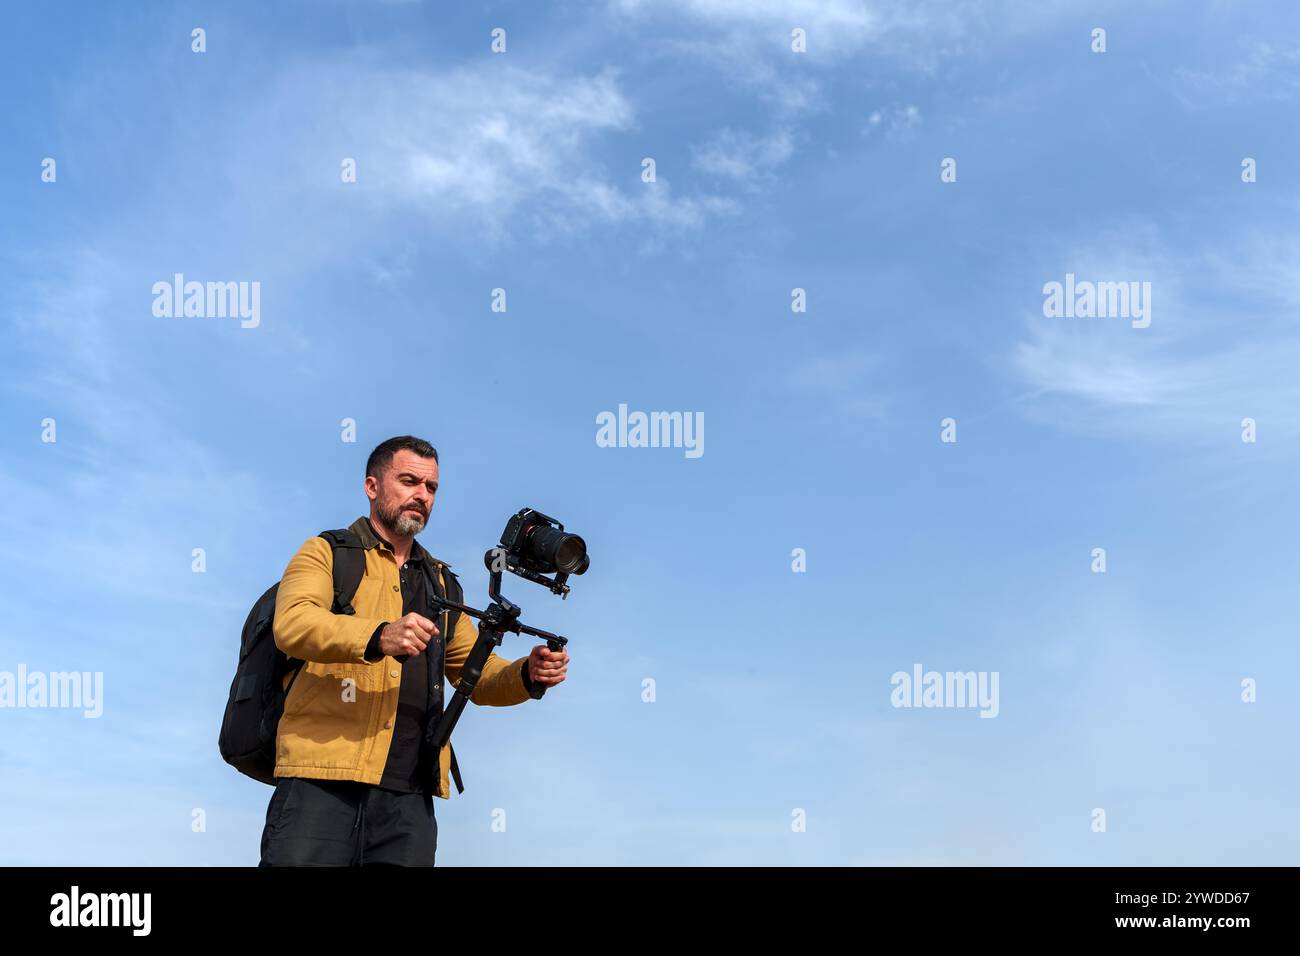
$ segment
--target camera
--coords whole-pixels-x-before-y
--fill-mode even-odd
[[[532,508],[524,508],[510,518],[501,537],[499,546],[486,552],[484,562],[490,572],[508,571],[547,587],[555,593],[567,598],[569,588],[565,582],[570,574],[582,574],[591,566],[585,542],[579,535],[566,532],[560,522]],[[544,577],[552,573],[554,578]]]

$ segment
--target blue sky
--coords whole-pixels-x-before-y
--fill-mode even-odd
[[[0,600],[0,670],[103,672],[103,717],[68,709],[0,709],[0,863],[254,865],[269,793],[222,763],[215,741],[246,611],[306,537],[364,514],[363,462],[383,438],[413,432],[440,448],[442,488],[422,544],[460,569],[470,598],[486,599],[481,555],[520,506],[549,511],[588,539],[594,564],[565,603],[521,580],[507,586],[530,622],[571,637],[570,679],[537,704],[470,711],[456,731],[467,793],[437,803],[440,864],[1283,864],[1297,861],[1295,737],[1296,467],[1300,460],[1300,192],[1294,168],[1300,51],[1293,4],[695,1],[457,5],[319,1],[292,4],[10,4],[0,36],[0,317],[3,323]],[[1066,277],[1152,283],[1152,323],[1043,316],[1043,285]],[[173,277],[261,283],[261,322],[154,316],[152,285]],[[913,668],[999,673],[999,713],[891,706],[891,675]],[[597,447],[595,417],[619,407],[703,413],[706,450]],[[532,643],[510,636],[501,653],[522,657]]]

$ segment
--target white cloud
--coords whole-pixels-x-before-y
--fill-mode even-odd
[[[414,213],[461,236],[489,239],[525,234],[538,238],[607,223],[647,223],[663,229],[698,229],[713,215],[734,212],[734,202],[722,196],[677,194],[663,176],[654,184],[641,183],[639,157],[623,158],[625,168],[609,169],[598,157],[606,138],[630,134],[635,128],[633,107],[619,86],[615,70],[588,76],[514,67],[492,59],[443,71],[381,69],[362,64],[314,64],[287,70],[267,94],[260,109],[244,121],[245,139],[271,145],[289,171],[275,186],[296,197],[308,192],[315,202],[333,202],[328,191],[354,187],[378,214]],[[357,159],[357,184],[340,187],[336,170],[343,156]]]
[[[724,129],[706,144],[693,150],[692,166],[700,171],[722,178],[730,179],[749,189],[755,189],[772,181],[772,170],[786,162],[794,152],[793,134],[789,128],[779,128],[762,137],[747,132]]]
[[[731,29],[745,29],[761,35],[788,53],[792,28],[802,28],[807,32],[810,51],[820,49],[835,53],[851,52],[885,29],[885,18],[878,5],[859,0],[670,0],[652,3],[647,0],[613,0],[612,6],[621,13],[632,15],[646,15],[651,12],[676,19],[684,17],[721,25]]]
[[[755,51],[790,54],[791,30],[797,27],[806,30],[809,59],[834,62],[869,48],[927,69],[936,57],[954,55],[975,35],[1014,36],[1075,13],[1071,0],[1044,0],[1030,5],[1002,3],[997,0],[610,0],[608,7],[618,15],[639,20],[657,16],[676,25],[702,25],[727,31],[700,43],[699,52],[717,51],[723,44],[743,41]]]
[[[920,109],[912,103],[902,106],[896,105],[871,111],[862,129],[863,136],[881,132],[889,139],[903,138],[922,123]]]
[[[1067,270],[1081,278],[1152,282],[1152,327],[1135,330],[1126,319],[1045,318],[1040,311],[1026,315],[1024,336],[1013,345],[1007,361],[1018,381],[1029,389],[1018,398],[1023,411],[1032,418],[1099,433],[1128,434],[1217,445],[1238,435],[1242,418],[1253,418],[1274,437],[1300,437],[1300,383],[1293,371],[1300,366],[1300,325],[1293,316],[1300,301],[1300,238],[1269,235],[1218,238],[1214,245],[1175,254],[1155,229],[1142,227],[1105,233],[1092,245],[1060,256],[1060,271],[1041,280],[1061,280]]]

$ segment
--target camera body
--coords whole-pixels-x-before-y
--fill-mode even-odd
[[[565,583],[570,574],[583,574],[590,564],[585,542],[580,536],[566,532],[559,521],[532,508],[523,508],[509,519],[501,537],[499,546],[485,553],[485,565],[492,572],[508,571],[548,587],[555,593],[567,596],[569,589]],[[553,574],[555,578],[544,577]]]

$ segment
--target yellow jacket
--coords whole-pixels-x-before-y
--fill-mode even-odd
[[[399,697],[401,664],[389,655],[370,663],[363,656],[377,626],[402,617],[403,598],[395,555],[386,543],[375,537],[364,515],[350,526],[365,546],[365,573],[351,602],[356,615],[333,614],[333,549],[321,536],[307,539],[289,562],[277,592],[273,632],[277,646],[289,657],[305,661],[289,691],[278,727],[274,775],[379,783],[386,764]],[[532,699],[522,679],[527,657],[508,662],[494,653],[489,656],[470,700],[479,705],[508,706]],[[470,617],[460,613],[453,636],[446,638],[447,612],[434,620],[446,642],[444,670],[448,695],[478,635]],[[437,796],[449,799],[450,745],[439,752],[439,773],[432,789]],[[430,556],[440,581],[445,564]]]

